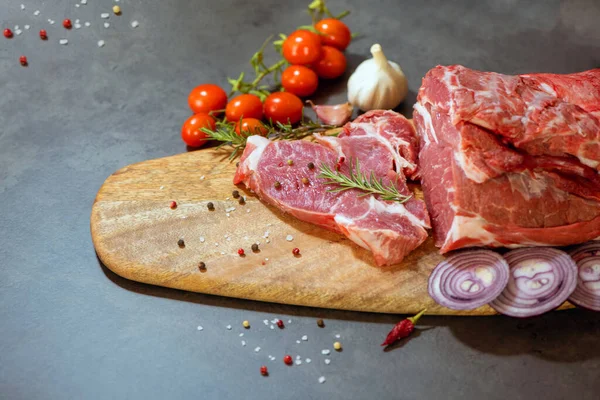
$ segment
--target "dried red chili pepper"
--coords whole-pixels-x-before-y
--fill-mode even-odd
[[[387,336],[385,340],[381,345],[386,346],[390,345],[394,343],[398,340],[405,337],[409,336],[413,332],[415,325],[418,320],[424,313],[427,310],[425,309],[420,312],[414,316],[405,319],[397,323],[392,329]]]

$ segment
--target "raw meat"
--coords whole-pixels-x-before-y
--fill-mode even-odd
[[[535,74],[512,76],[471,70],[462,66],[439,66],[429,71],[424,78],[414,110],[414,122],[421,141],[419,164],[425,198],[432,220],[435,241],[442,253],[468,246],[512,247],[575,244],[600,237],[600,69],[567,75]]]
[[[364,192],[353,189],[338,193],[328,192],[333,187],[323,184],[324,180],[318,177],[321,165],[325,164],[333,168],[339,161],[341,173],[348,174],[350,164],[358,160],[362,172],[371,172],[386,184],[394,184],[403,195],[412,194],[406,185],[404,173],[416,174],[417,141],[414,129],[410,122],[400,115],[390,111],[372,111],[345,125],[338,137],[315,136],[317,143],[306,141],[273,141],[256,135],[249,138],[234,179],[234,184],[243,183],[257,194],[261,200],[293,215],[297,218],[343,234],[360,246],[371,251],[377,266],[398,263],[410,252],[422,243],[428,236],[425,229],[430,227],[429,217],[424,202],[413,198],[403,203],[382,200],[372,195],[364,196]],[[308,163],[313,163],[315,167],[309,168]]]

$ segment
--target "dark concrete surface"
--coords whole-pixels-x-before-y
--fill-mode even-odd
[[[556,312],[528,320],[496,318],[423,317],[423,329],[394,350],[384,353],[379,344],[398,317],[274,305],[194,294],[134,283],[117,276],[98,263],[90,238],[88,217],[95,194],[106,177],[121,166],[144,160],[175,154],[186,150],[179,138],[179,128],[189,113],[185,97],[193,86],[206,81],[226,85],[226,76],[236,76],[266,36],[308,22],[302,11],[308,1],[247,1],[122,0],[123,16],[109,18],[110,28],[105,29],[99,14],[110,11],[111,0],[93,0],[75,9],[75,1],[0,0],[1,27],[30,24],[31,29],[9,41],[0,36],[0,393],[1,399],[231,399],[235,398],[286,399],[348,398],[362,399],[598,399],[600,391],[600,314],[579,310]],[[510,73],[541,71],[564,73],[600,67],[600,2],[594,0],[556,1],[328,1],[334,10],[352,9],[346,23],[363,36],[347,49],[351,71],[367,54],[371,43],[380,42],[389,58],[399,62],[409,79],[411,95],[402,111],[409,111],[422,77],[433,65],[459,63],[475,68]],[[344,83],[322,87],[320,101],[339,102],[345,99]],[[325,366],[320,350],[330,346],[339,333],[345,351],[329,355],[332,364]],[[280,360],[285,353],[312,358],[312,363],[287,368]],[[92,22],[92,26],[66,32],[59,24],[66,17]],[[277,317],[292,320],[283,331],[269,329],[261,320]],[[265,379],[258,374],[261,363],[269,366],[272,375]],[[244,319],[252,321],[252,328],[239,337]],[[36,34],[44,27],[51,38],[43,43]],[[18,56],[28,55],[30,67],[19,67]],[[325,318],[326,328],[317,328],[315,319]],[[137,30],[130,27],[132,19],[141,22]],[[66,47],[57,42],[63,37],[70,39]],[[308,335],[308,342],[295,343],[302,335]],[[106,41],[105,48],[97,48],[99,38]]]

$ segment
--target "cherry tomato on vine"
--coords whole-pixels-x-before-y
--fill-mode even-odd
[[[318,84],[318,77],[316,73],[308,67],[299,65],[292,65],[284,70],[281,76],[282,85],[286,91],[301,97],[309,96],[317,90]]]
[[[253,118],[243,118],[241,121],[241,128],[240,126],[240,122],[238,121],[235,126],[235,132],[240,136],[242,132],[246,135],[259,135],[264,136],[268,133],[268,129],[265,126],[259,119]]]
[[[263,115],[263,104],[258,96],[251,94],[242,94],[230,100],[226,107],[226,119],[231,122],[236,122],[243,118],[251,118],[262,119]]]
[[[183,125],[181,135],[184,142],[191,147],[200,147],[206,143],[207,134],[200,130],[205,127],[214,130],[216,126],[214,118],[207,114],[195,114],[188,118]]]
[[[291,64],[310,64],[315,62],[321,57],[321,42],[320,35],[306,30],[296,30],[284,40],[282,47],[283,57]]]
[[[320,37],[322,45],[332,46],[342,51],[347,48],[351,41],[351,34],[350,30],[346,24],[339,20],[334,18],[328,18],[319,21],[315,25],[315,29],[321,33]]]
[[[264,114],[266,118],[272,120],[274,123],[279,122],[286,124],[287,123],[293,124],[301,120],[303,112],[303,105],[302,100],[292,93],[284,92],[276,92],[269,95],[265,101],[264,106]]]
[[[202,113],[208,114],[209,112],[224,109],[227,102],[227,95],[225,91],[217,85],[211,84],[203,84],[194,88],[189,95],[188,100],[189,107],[195,114]]]
[[[342,52],[334,47],[328,46],[323,46],[323,54],[321,58],[317,63],[313,64],[314,69],[319,77],[327,79],[333,79],[342,75],[346,68],[346,58]]]

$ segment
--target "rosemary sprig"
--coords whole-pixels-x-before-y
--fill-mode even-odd
[[[207,134],[207,138],[221,142],[217,147],[218,148],[225,146],[233,148],[229,158],[232,161],[236,156],[242,152],[246,145],[247,138],[252,135],[257,134],[265,134],[258,129],[256,133],[242,130],[239,135],[235,128],[237,124],[225,121],[217,121],[215,131],[208,128],[202,128],[201,131]],[[334,125],[324,125],[308,120],[303,120],[299,125],[295,127],[290,124],[284,124],[280,122],[273,123],[272,121],[263,124],[267,131],[266,136],[272,140],[298,140],[315,133],[321,133],[336,128]],[[336,135],[338,132],[334,132],[330,135]]]
[[[359,196],[365,196],[371,194],[379,194],[382,200],[391,201],[395,201],[403,203],[409,200],[413,195],[407,196],[400,193],[396,187],[392,185],[384,185],[382,180],[375,177],[372,170],[369,176],[360,169],[358,158],[353,164],[350,160],[349,176],[337,171],[333,171],[328,165],[322,164],[320,168],[320,173],[319,178],[327,179],[323,184],[330,185],[337,185],[337,187],[328,191],[336,193],[352,189],[357,189],[363,191]]]

